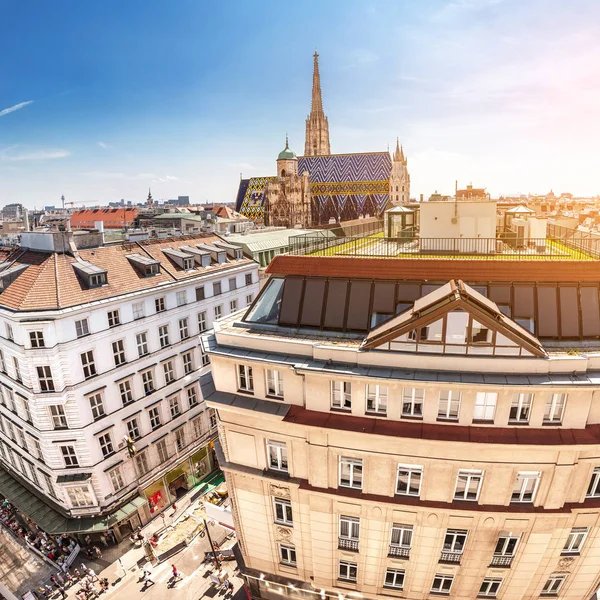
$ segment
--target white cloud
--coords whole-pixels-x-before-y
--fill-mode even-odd
[[[4,116],[11,113],[19,110],[29,105],[35,101],[32,100],[28,101],[22,102],[2,110],[0,110],[0,117]]]
[[[0,158],[10,161],[46,160],[51,160],[65,158],[70,156],[70,152],[62,149],[56,150],[43,150],[26,152],[19,154],[12,154],[3,153]]]
[[[107,149],[111,147],[107,144],[101,141],[98,141],[97,144],[100,147],[104,149]]]

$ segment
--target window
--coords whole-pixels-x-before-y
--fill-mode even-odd
[[[32,423],[32,418],[29,406],[29,400],[25,398],[21,398],[21,405],[24,417],[24,418],[27,422]]]
[[[547,399],[545,409],[543,421],[544,423],[561,424],[566,404],[567,394],[557,393],[555,394],[550,394]]]
[[[187,291],[184,290],[176,292],[176,304],[178,307],[187,304],[187,299],[186,292]]]
[[[351,582],[357,582],[357,563],[345,561],[339,561],[339,579]]]
[[[206,296],[205,295],[205,291],[204,286],[200,286],[195,289],[196,299],[196,301],[200,301],[205,300]]]
[[[68,488],[66,489],[70,504],[76,508],[89,506],[93,506],[93,500],[88,487],[82,487]]]
[[[492,566],[504,566],[500,560],[496,561],[495,558],[503,558],[505,559],[514,557],[519,540],[519,538],[511,535],[501,535],[498,540],[494,552],[494,558],[492,562]],[[509,561],[507,565],[511,565]]]
[[[363,463],[362,459],[355,459],[353,458],[339,457],[339,486],[344,487],[359,489],[362,489]]]
[[[142,381],[145,395],[150,395],[155,389],[153,376],[153,372],[150,370],[142,373]]]
[[[189,335],[189,320],[186,316],[186,318],[179,319],[178,324],[179,328],[180,340],[188,339]]]
[[[133,319],[135,320],[143,318],[145,315],[144,307],[144,303],[142,302],[138,302],[140,303],[135,303],[132,305]]]
[[[190,409],[198,404],[198,398],[197,391],[195,386],[191,387],[187,388],[186,392],[187,392],[188,405]]]
[[[469,339],[469,343],[481,345],[486,344],[490,344],[492,341],[492,332],[490,329],[474,320],[473,320],[471,324]]]
[[[182,355],[183,363],[184,374],[188,375],[189,374],[194,370],[193,359],[192,351],[190,351]]]
[[[125,487],[124,480],[122,474],[121,468],[122,467],[118,466],[108,472],[109,479],[114,492],[118,492],[120,490]]]
[[[253,385],[253,376],[252,367],[247,365],[237,365],[238,375],[238,388],[240,391],[244,391],[253,393],[254,390]]]
[[[37,366],[36,369],[41,392],[54,392],[55,388],[53,380],[50,366]]]
[[[533,398],[533,394],[523,393],[519,394],[513,394],[509,417],[509,422],[520,423],[528,423]]]
[[[286,545],[280,544],[279,545],[280,562],[285,565],[292,566],[296,567],[296,553],[295,548]]]
[[[202,350],[201,351],[201,366],[204,367],[205,367],[210,364],[210,358],[207,353]]]
[[[438,410],[438,419],[458,420],[460,404],[461,394],[459,391],[445,390],[440,392]]]
[[[6,338],[11,341],[14,341],[14,335],[12,326],[7,322],[5,323],[6,333]]]
[[[409,525],[401,525],[395,524],[392,526],[389,552],[389,556],[408,557],[409,555],[412,542],[413,531],[413,527]]]
[[[126,363],[126,357],[124,347],[124,340],[118,340],[113,342],[112,343],[112,347],[115,366],[119,366]]]
[[[252,304],[254,297],[253,299],[253,294],[250,294],[246,295],[246,305],[249,306]]]
[[[222,317],[223,307],[222,305],[218,305],[214,307],[214,319],[217,320],[221,318]]]
[[[6,368],[5,363],[4,354],[2,350],[0,350],[0,371],[2,372],[6,372]]]
[[[41,446],[39,440],[29,435],[29,439],[35,451],[33,454],[36,458],[42,462],[44,462],[44,457]]]
[[[275,441],[267,440],[266,444],[267,448],[268,464],[268,469],[277,471],[288,472],[288,465],[287,448],[285,443]]]
[[[107,312],[108,325],[110,329],[111,328],[120,325],[120,314],[118,309],[110,311]]]
[[[222,292],[222,287],[221,282],[214,282],[213,285],[213,296],[216,296],[221,294]]]
[[[545,584],[541,592],[540,596],[557,596],[560,590],[566,579],[566,575],[551,575]]]
[[[405,573],[405,570],[394,569],[388,568],[385,574],[384,587],[397,589],[402,591],[404,583]]]
[[[64,461],[65,467],[78,467],[79,465],[77,456],[75,450],[74,446],[60,446],[62,456]]]
[[[275,522],[286,525],[293,525],[293,519],[291,501],[284,499],[274,498],[274,506]]]
[[[496,597],[502,583],[502,579],[498,578],[485,578],[482,583],[478,595],[480,597]]]
[[[136,335],[136,343],[138,352],[138,356],[141,357],[149,353],[147,339],[147,332],[142,332],[137,334]]]
[[[106,415],[103,403],[102,393],[96,393],[88,397],[89,400],[92,416],[94,420],[100,419],[102,417]]]
[[[175,439],[177,451],[181,451],[184,449],[185,445],[185,432],[184,427],[180,427],[175,433]]]
[[[29,334],[31,346],[33,348],[44,348],[45,344],[43,335],[43,331],[30,331]]]
[[[341,381],[335,381],[331,381],[331,407],[336,409],[351,410],[351,382]]]
[[[198,439],[202,437],[203,435],[203,428],[202,419],[201,417],[197,417],[192,421],[193,431],[195,438]]]
[[[477,392],[476,395],[473,419],[481,421],[488,421],[493,422],[494,418],[498,394],[494,392]]]
[[[146,449],[135,456],[135,462],[136,466],[139,476],[143,475],[149,471],[149,466],[147,454]]]
[[[422,418],[423,412],[424,389],[418,388],[404,388],[403,393],[402,416]]]
[[[57,498],[56,493],[53,486],[53,482],[51,477],[42,471],[40,471],[41,474],[43,478],[48,492],[52,497]]]
[[[252,284],[252,274],[250,273],[246,273],[245,276],[245,285],[247,286]]]
[[[564,547],[561,554],[579,554],[586,538],[588,534],[588,528],[584,527],[580,527],[578,528],[572,528],[570,532]]]
[[[477,470],[459,470],[454,496],[454,499],[463,500],[477,500],[480,491],[483,478],[483,471]]]
[[[533,502],[539,483],[541,476],[541,472],[519,472],[514,486],[511,498],[511,502]]]
[[[13,364],[15,372],[15,378],[17,381],[22,383],[22,377],[21,375],[19,362],[17,358],[13,356]]]
[[[215,410],[213,409],[209,409],[210,427],[211,430],[216,428],[217,426],[217,414]]]
[[[176,395],[169,398],[169,403],[171,418],[175,418],[181,414],[181,410],[179,397],[180,396]]]
[[[102,273],[100,274],[90,274],[88,280],[90,288],[97,287],[104,285],[107,281],[106,277],[106,273]]]
[[[158,406],[149,409],[148,414],[149,414],[150,422],[151,427],[153,430],[161,426],[161,420],[160,411]]]
[[[122,403],[124,406],[128,404],[133,401],[133,395],[131,385],[131,380],[127,380],[119,382],[119,389]]]
[[[136,440],[141,437],[140,432],[139,425],[137,416],[129,420],[126,424],[128,435],[132,440]]]
[[[396,489],[396,494],[419,497],[423,473],[423,467],[419,465],[410,465],[400,464],[398,467]]]
[[[156,443],[156,447],[159,460],[159,463],[163,463],[169,459],[169,455],[166,443],[166,439],[162,439]]]
[[[206,311],[203,311],[198,313],[197,317],[198,321],[198,325],[199,333],[201,333],[207,330],[208,329],[207,324]]]
[[[360,519],[355,517],[341,516],[339,518],[339,538],[338,545],[340,549],[358,551],[359,546],[360,524]]]
[[[267,369],[266,373],[267,395],[274,397],[283,398],[283,380],[281,372],[276,370]]]
[[[109,456],[114,453],[114,450],[110,432],[102,435],[98,437],[99,444],[103,455],[105,458]]]
[[[600,497],[600,467],[596,467],[593,471],[589,486],[585,497]]]
[[[163,312],[166,310],[166,302],[165,297],[157,297],[159,298],[155,298],[155,309],[156,313]]]
[[[163,363],[163,368],[164,374],[165,382],[166,386],[175,380],[175,374],[172,360],[167,362]]]
[[[90,350],[81,354],[81,361],[83,370],[84,378],[87,379],[92,377],[97,374],[93,352],[94,351]]]
[[[89,322],[87,318],[75,321],[76,333],[76,337],[79,338],[86,336],[90,334],[89,326]]]
[[[237,284],[235,276],[234,278],[231,278],[228,280],[229,290],[232,291],[237,289]]]
[[[458,530],[448,529],[444,539],[442,553],[442,560],[446,560],[445,554],[450,554],[459,555],[463,553],[468,533],[466,530]]]
[[[50,411],[53,427],[55,429],[61,429],[68,428],[68,425],[66,417],[63,406],[59,405],[50,406]]]
[[[230,312],[232,313],[238,310],[238,300],[236,299],[230,301]]]
[[[6,400],[6,405],[8,409],[14,412],[15,410],[14,394],[12,390],[5,388]]]
[[[161,348],[163,348],[169,345],[170,344],[169,337],[169,329],[168,325],[163,325],[158,328],[159,338],[159,343]]]
[[[367,384],[367,390],[366,411],[368,412],[380,414],[385,416],[387,413],[387,406],[388,390],[387,386]]]

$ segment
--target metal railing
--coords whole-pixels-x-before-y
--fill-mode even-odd
[[[513,556],[493,555],[490,565],[492,567],[497,567],[510,568],[514,557]]]
[[[497,238],[387,238],[380,235],[372,236],[333,237],[323,232],[290,237],[289,254],[294,255],[305,255],[351,257],[392,258],[417,258],[460,259],[468,258],[480,260],[544,260],[575,261],[580,260],[591,261],[600,260],[600,236],[596,239],[562,238],[521,238],[507,231]]]
[[[461,553],[451,552],[446,552],[442,551],[439,562],[441,563],[445,563],[460,564],[462,555]]]
[[[389,546],[388,557],[394,557],[409,558],[410,554],[410,547],[405,547],[399,546],[391,545]]]
[[[359,540],[350,539],[346,538],[338,538],[338,549],[347,550],[355,552],[359,552]]]

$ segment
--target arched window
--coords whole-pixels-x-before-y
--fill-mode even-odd
[[[396,192],[398,192],[398,187],[396,184]]]
[[[402,189],[403,193],[405,191],[405,187],[403,184]]]
[[[285,169],[282,169],[281,173],[281,177],[285,177],[286,176],[286,172]]]

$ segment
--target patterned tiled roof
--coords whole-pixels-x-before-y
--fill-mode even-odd
[[[349,154],[339,154],[323,156],[307,156],[298,158],[298,171],[301,175],[305,170],[309,173],[311,183],[339,182],[389,181],[392,165],[391,159],[388,152],[375,152],[371,153]]]
[[[194,278],[201,274],[212,273],[229,268],[232,264],[229,260],[225,263],[194,271],[184,271],[161,252],[166,248],[178,248],[183,245],[193,245],[197,243],[212,243],[222,238],[208,233],[188,236],[107,246],[79,251],[80,258],[106,270],[108,282],[105,286],[89,289],[83,285],[72,266],[77,261],[72,255],[17,249],[10,250],[0,249],[0,256],[15,265],[27,265],[26,269],[0,294],[0,306],[13,310],[49,310],[74,306],[147,289],[155,288],[158,284]],[[151,277],[142,277],[126,257],[133,253],[140,253],[161,261],[160,273]],[[246,258],[236,264],[251,263]]]

